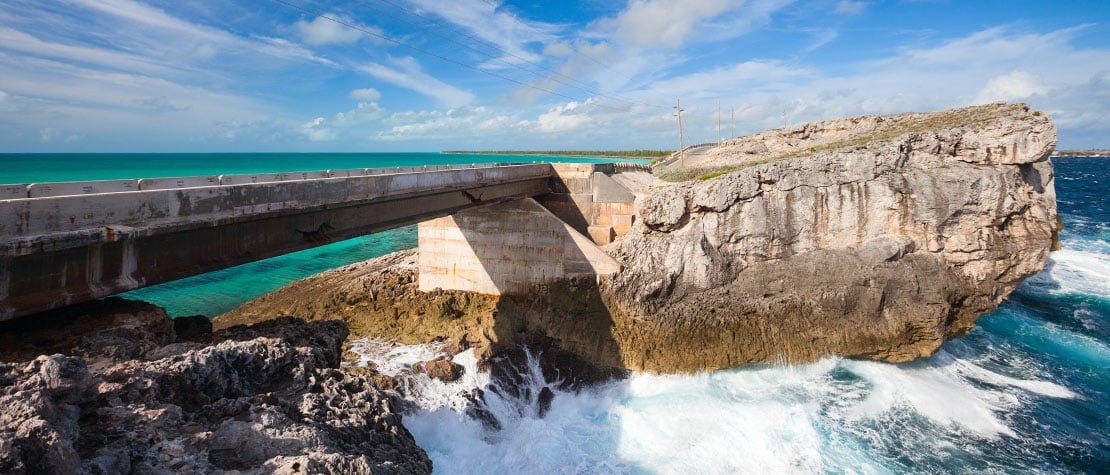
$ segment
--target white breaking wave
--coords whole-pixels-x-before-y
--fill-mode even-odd
[[[1068,249],[1052,252],[1049,258],[1049,270],[1027,279],[1031,282],[1041,285],[1054,283],[1060,287],[1057,292],[1066,293],[1080,293],[1095,296],[1110,296],[1110,255],[1096,252]]]
[[[873,459],[860,440],[875,444],[891,439],[890,419],[906,411],[928,420],[932,426],[919,427],[921,443],[944,447],[943,434],[956,431],[987,439],[1016,436],[1003,415],[1035,397],[1074,398],[1076,393],[1055,383],[1004,376],[943,352],[924,362],[902,365],[831,358],[807,365],[739,369],[692,375],[638,375],[574,393],[553,389],[555,397],[545,417],[539,417],[535,398],[546,384],[534,360],[523,373],[529,395],[525,401],[501,396],[491,388],[488,374],[480,373],[470,351],[454,357],[467,371],[464,379],[447,384],[416,374],[409,396],[421,409],[405,416],[404,423],[433,460],[437,473],[816,473],[820,472],[885,473],[896,469],[887,461]],[[484,388],[486,406],[502,427],[496,431],[464,413],[471,402],[464,395]],[[407,354],[411,362],[420,361],[439,349],[431,347],[410,350],[379,347],[366,355]],[[380,369],[389,365],[374,359]]]

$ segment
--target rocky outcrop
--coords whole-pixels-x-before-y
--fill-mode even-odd
[[[810,360],[826,353],[903,361],[931,354],[947,339],[967,333],[978,316],[991,310],[1024,279],[1042,269],[1058,231],[1050,154],[1057,140],[1051,120],[1021,105],[994,105],[928,114],[912,114],[808,124],[794,131],[790,149],[813,151],[797,157],[752,156],[747,142],[723,147],[717,154],[733,153],[735,163],[767,163],[739,169],[714,179],[662,188],[640,203],[640,227],[614,250],[625,269],[610,287],[623,311],[637,315],[651,331],[634,330],[645,352],[684,353],[670,342],[682,340],[689,358],[715,368],[741,361]],[[770,143],[768,153],[783,153],[783,143]]]
[[[214,473],[237,471],[244,473],[429,473],[432,464],[402,425],[393,402],[366,379],[338,369],[341,347],[348,333],[342,322],[309,322],[288,318],[206,335],[213,343],[176,341],[172,323],[162,310],[151,305],[113,299],[68,309],[70,326],[2,328],[4,337],[22,336],[32,342],[56,330],[73,330],[88,321],[113,322],[73,340],[75,345],[57,349],[61,352],[14,362],[8,354],[0,370],[0,473]],[[129,343],[121,342],[123,334],[137,338]]]
[[[674,372],[724,368],[763,362],[805,362],[830,354],[902,362],[934,353],[945,340],[965,334],[979,315],[993,310],[1004,297],[1043,266],[1059,232],[1050,155],[1057,139],[1051,119],[1022,105],[997,104],[928,114],[866,117],[814,123],[731,142],[711,153],[714,166],[699,180],[658,187],[637,201],[637,220],[632,233],[605,249],[622,264],[622,270],[606,281],[569,279],[536,286],[525,294],[496,297],[445,291],[420,294],[411,283],[415,272],[402,255],[306,279],[221,317],[233,322],[290,313],[317,318],[343,318],[361,332],[412,341],[446,338],[477,346],[486,357],[514,344],[529,343],[565,350],[605,368]]]
[[[413,365],[413,371],[426,374],[432,378],[447,382],[457,381],[462,375],[464,370],[462,366],[457,364],[446,358],[439,358],[424,362],[420,362]]]

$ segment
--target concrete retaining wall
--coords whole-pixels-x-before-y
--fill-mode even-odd
[[[610,275],[619,270],[619,265],[591,241],[532,199],[522,200],[469,210],[419,224],[419,289],[429,292],[438,288],[460,290],[496,295],[526,292],[531,286],[562,278]]]
[[[537,198],[541,204],[580,233],[589,236],[598,245],[607,244],[630,231],[634,217],[633,204],[636,196],[623,185],[612,179],[609,175],[621,171],[639,171],[644,166],[623,164],[553,164],[557,177],[552,186],[553,193]]]

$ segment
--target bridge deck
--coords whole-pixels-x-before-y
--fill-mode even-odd
[[[0,320],[7,319],[358,236],[415,223],[480,205],[548,193],[555,173],[550,164],[509,164],[486,166],[452,166],[310,172],[294,174],[238,175],[0,186]]]

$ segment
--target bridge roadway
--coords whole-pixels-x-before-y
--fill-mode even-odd
[[[0,321],[350,238],[416,223],[474,207],[549,193],[556,173],[550,164],[494,164],[480,165],[366,169],[279,174],[239,175],[19,185],[0,185]]]

